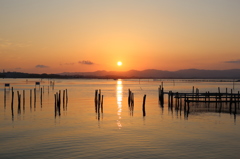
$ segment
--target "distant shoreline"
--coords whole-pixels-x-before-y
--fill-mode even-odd
[[[190,69],[188,70],[181,70],[172,72],[168,71],[154,70],[148,70],[138,71],[134,70],[123,72],[112,72],[114,71],[109,72],[105,71],[87,72],[64,73],[56,74],[45,74],[47,73],[39,74],[33,73],[11,72],[4,72],[0,73],[0,78],[26,78],[59,79],[152,79],[156,80],[169,79],[176,80],[174,79],[190,80],[190,79],[194,80],[198,80],[219,79],[217,80],[227,79],[230,81],[240,82],[240,69],[228,70],[204,70]]]

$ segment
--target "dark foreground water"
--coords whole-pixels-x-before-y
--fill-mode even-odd
[[[51,80],[29,79],[1,79],[0,102],[0,158],[152,158],[240,158],[239,144],[240,146],[240,130],[239,115],[234,113],[230,113],[227,105],[220,113],[214,104],[209,106],[202,104],[196,104],[190,105],[190,111],[187,113],[182,110],[177,110],[168,107],[167,94],[165,97],[165,102],[164,107],[159,106],[158,99],[158,87],[162,81],[144,80],[66,80],[55,79],[55,88],[49,87]],[[217,92],[220,86],[222,91],[233,89],[233,82],[212,82],[174,81],[167,80],[163,83],[165,91],[191,92],[193,86],[200,89],[200,92],[210,91],[211,92]],[[67,105],[61,105],[60,112],[55,112],[55,105],[54,94],[60,90],[62,94],[64,89],[68,89],[68,101]],[[95,114],[94,95],[96,89],[101,89],[101,92],[104,96],[103,109],[103,113]],[[40,96],[41,92],[39,86],[36,86],[36,103],[34,103],[34,97],[30,103],[30,90],[35,89],[35,82],[41,82],[41,86],[43,90],[42,103]],[[128,88],[134,93],[134,111],[130,111],[128,105]],[[7,88],[5,98],[4,95],[4,83],[10,83],[10,87],[14,87],[14,100],[13,109],[11,106],[11,91]],[[146,94],[146,116],[143,118],[142,109],[142,103],[144,94]],[[17,91],[23,96],[23,90],[25,90],[25,105],[22,98],[20,108],[18,104]],[[240,91],[238,83],[235,83],[233,92]]]

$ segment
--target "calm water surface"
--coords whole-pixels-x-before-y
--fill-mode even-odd
[[[185,158],[240,158],[239,146],[240,140],[240,126],[238,114],[229,113],[228,108],[220,113],[212,105],[196,104],[190,105],[190,111],[188,114],[168,107],[167,95],[165,95],[165,102],[164,107],[159,106],[158,99],[158,87],[162,81],[144,80],[71,80],[54,79],[55,83],[55,88],[49,87],[50,80],[44,79],[0,79],[0,98],[0,158]],[[201,92],[217,92],[220,86],[222,93],[233,88],[233,82],[214,82],[174,81],[164,80],[164,87],[165,91],[192,92],[192,87],[199,88]],[[55,105],[54,93],[68,89],[68,102],[66,106],[61,105],[61,114],[55,113]],[[103,109],[103,114],[95,114],[94,96],[96,89],[101,89],[101,92],[104,96]],[[40,95],[40,88],[36,85],[36,104],[30,102],[30,90],[35,89],[35,82],[41,82],[41,86],[43,90],[43,99],[41,104]],[[130,111],[128,105],[128,88],[134,93],[134,112]],[[14,101],[13,110],[11,107],[11,90],[7,89],[5,98],[4,95],[4,83],[10,83],[10,87],[14,88]],[[18,106],[17,91],[23,96],[23,90],[25,90],[25,104],[21,101],[21,107]],[[142,116],[142,103],[144,94],[146,94],[146,117]],[[235,83],[233,92],[240,91],[240,85]]]

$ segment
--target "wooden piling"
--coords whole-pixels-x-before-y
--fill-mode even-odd
[[[67,107],[68,99],[68,90],[66,88],[66,105]]]
[[[142,108],[143,114],[143,116],[147,116],[146,115],[145,107],[146,95],[144,95],[143,100]]]
[[[162,102],[161,104],[163,107],[164,103],[164,92],[163,83],[162,83],[161,96],[161,100]]]
[[[11,103],[11,107],[13,107],[14,101],[14,92],[12,88],[12,98]]]
[[[131,107],[135,106],[134,105],[134,93],[131,92]]]
[[[129,108],[131,104],[131,91],[132,90],[128,89],[128,104]]]
[[[100,110],[101,98],[101,91],[99,89],[98,100],[98,104],[97,111],[99,114]]]
[[[230,102],[229,110],[231,114],[232,109],[233,97],[233,93],[231,88]]]
[[[36,88],[34,88],[34,103],[36,103]]]
[[[41,86],[40,99],[40,104],[42,108],[42,104],[43,94],[43,90]]]
[[[14,106],[13,108],[14,100],[14,92],[12,87],[12,94],[11,107],[12,116],[12,120],[14,120]]]
[[[238,97],[237,95],[238,99],[237,97],[238,101],[237,99],[238,106],[239,108],[240,96],[240,92],[238,90]]]
[[[158,89],[158,97],[159,99],[158,98],[160,104],[161,102],[161,84]]]
[[[6,108],[6,88],[4,88],[4,108]]]
[[[25,111],[25,90],[23,90],[23,111]]]
[[[184,102],[185,100],[184,105],[184,110],[186,110],[187,97],[185,92],[184,97]]]
[[[32,89],[30,89],[30,111],[32,107]]]
[[[54,110],[55,116],[56,118],[57,110],[57,97],[55,93],[54,95],[55,103],[54,102],[54,107],[55,109]]]
[[[97,102],[98,94],[98,90],[96,88],[95,92],[95,96],[94,100],[95,106],[95,111],[97,114]]]
[[[59,95],[58,99],[58,103],[60,104],[58,104],[60,108],[61,104],[61,90],[59,90],[59,94],[57,95]]]
[[[65,109],[65,90],[63,90],[63,112]]]
[[[19,92],[20,91],[17,91],[18,101],[18,112],[20,115],[21,111],[21,96]]]
[[[194,98],[194,85],[192,88],[192,98]]]
[[[59,117],[61,114],[61,108],[60,106],[61,102],[61,98],[60,100],[61,96],[61,93],[60,95],[61,91],[58,92],[56,92],[55,96],[54,94],[55,100],[55,117],[58,113]]]
[[[103,98],[104,96],[102,94],[101,105],[101,113],[103,113]]]
[[[169,91],[168,94],[168,107],[170,107],[170,92],[172,91]]]

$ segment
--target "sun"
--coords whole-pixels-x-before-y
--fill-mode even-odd
[[[119,60],[117,63],[118,66],[121,66],[122,64],[121,60],[120,62]]]

